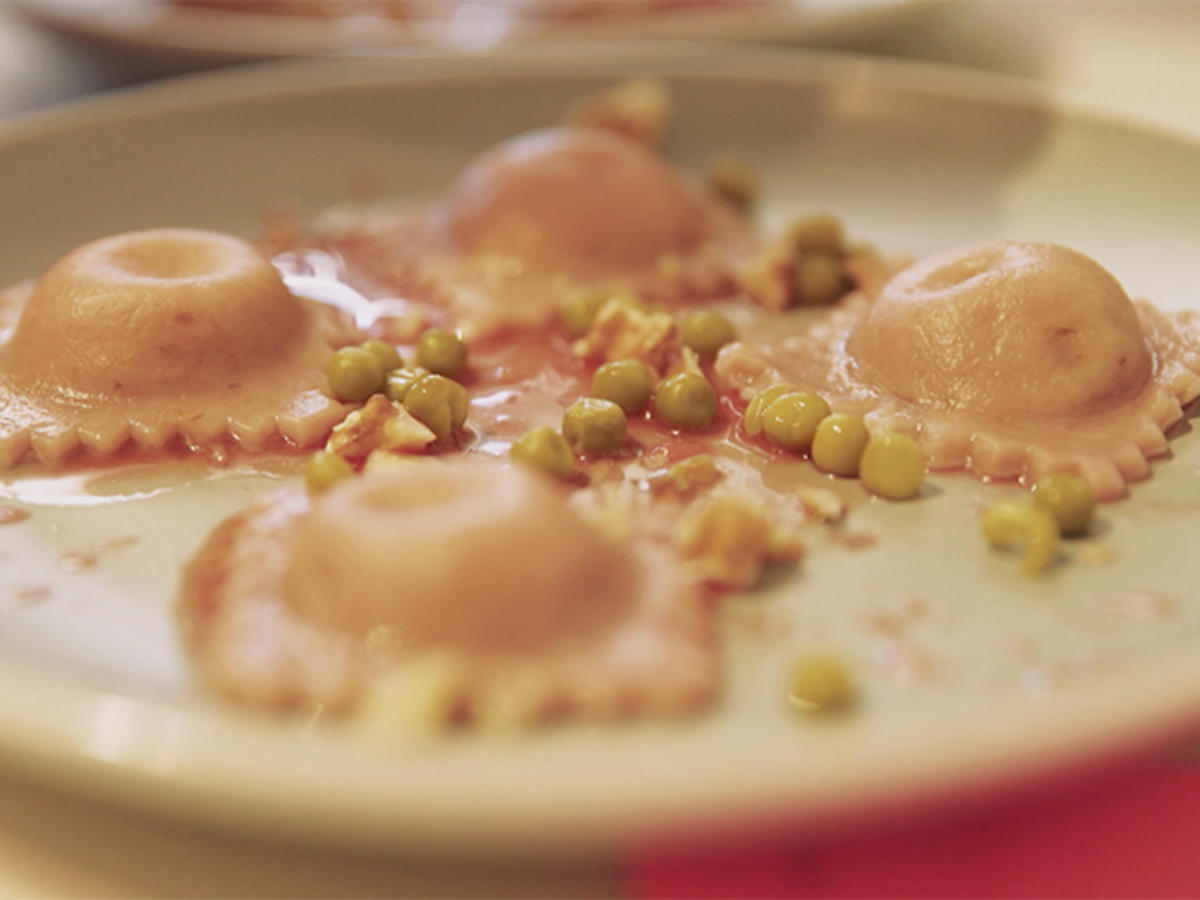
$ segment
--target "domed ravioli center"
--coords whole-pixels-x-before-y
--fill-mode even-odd
[[[534,133],[515,139],[482,156],[464,172],[440,212],[451,241],[468,254],[506,256],[520,260],[528,270],[549,274],[625,274],[648,270],[665,254],[687,252],[708,237],[709,217],[697,194],[654,151],[633,141],[604,132],[581,129],[562,129]]]
[[[310,325],[305,307],[289,292],[272,264],[247,242],[221,233],[179,229],[163,229],[115,235],[76,248],[50,267],[37,282],[8,344],[0,352],[0,365],[8,377],[32,390],[56,392],[71,397],[122,398],[170,395],[238,384],[244,376],[291,352]]]
[[[452,462],[427,462],[344,482],[317,499],[297,528],[285,578],[285,598],[300,614],[314,623],[363,636],[381,625],[389,628],[401,646],[455,648],[490,654],[533,649],[588,636],[607,629],[626,609],[639,585],[639,569],[629,549],[618,546],[571,508],[556,489],[534,473],[476,461],[459,460]]]
[[[1055,244],[996,242],[977,245],[924,259],[893,277],[849,337],[848,349],[866,377],[900,398],[930,407],[977,412],[1012,422],[1088,414],[1114,407],[1147,384],[1153,363],[1136,309],[1114,277],[1089,257]]]

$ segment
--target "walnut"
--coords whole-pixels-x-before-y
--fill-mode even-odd
[[[606,90],[583,97],[568,110],[565,120],[569,126],[602,129],[633,139],[655,148],[662,146],[671,112],[671,103],[668,87],[657,79],[642,77],[628,80]]]
[[[825,488],[800,488],[797,492],[801,505],[806,517],[827,524],[835,524],[843,519],[847,510],[847,503],[835,492]]]
[[[688,496],[703,488],[715,484],[724,477],[724,473],[719,469],[711,456],[707,454],[697,454],[672,465],[668,470],[651,475],[647,480],[647,484],[652,492],[657,493],[672,491],[680,496]]]
[[[674,536],[676,545],[687,557],[695,562],[705,580],[720,586],[735,589],[748,589],[756,584],[764,567],[771,561],[795,560],[804,550],[793,530],[775,526],[762,503],[746,493],[726,493],[711,497],[689,508],[677,524]]]
[[[631,303],[626,298],[615,297],[604,304],[597,313],[585,335],[573,344],[573,352],[578,356],[592,358],[600,357],[608,361],[620,359],[640,359],[660,371],[677,347],[674,318],[669,313],[646,311]]]
[[[414,417],[401,404],[392,402],[383,394],[374,394],[362,408],[349,414],[339,425],[335,426],[324,448],[348,460],[361,460],[377,450],[404,453],[420,452],[437,439],[435,433]]]
[[[682,346],[680,352],[680,356],[668,369],[664,377],[668,377],[684,372],[694,374],[707,379],[700,364],[699,354],[690,347]]]
[[[383,743],[436,737],[453,725],[463,709],[469,679],[467,671],[458,657],[444,652],[426,652],[395,666],[371,684],[359,705],[356,723],[359,733],[368,740]]]
[[[794,278],[794,253],[785,241],[778,240],[770,243],[739,267],[734,274],[736,285],[755,302],[768,309],[781,310],[792,306],[795,301]]]

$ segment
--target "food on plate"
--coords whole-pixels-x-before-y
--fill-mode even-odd
[[[1200,392],[1200,332],[1194,319],[1135,303],[1099,264],[1059,245],[1001,242],[975,245],[905,265],[848,242],[841,222],[826,214],[797,219],[774,235],[758,234],[744,214],[755,193],[746,169],[727,165],[707,188],[671,166],[659,147],[666,114],[646,84],[593,99],[571,112],[571,126],[523,134],[480,155],[439,198],[416,209],[340,208],[312,224],[271,234],[275,265],[242,240],[210,232],[166,230],[120,235],[77,248],[36,282],[2,294],[14,327],[0,346],[0,453],[10,467],[28,455],[57,464],[80,444],[99,458],[132,443],[157,450],[180,436],[196,448],[233,440],[253,450],[315,447],[300,483],[261,496],[217,527],[187,566],[177,610],[200,681],[227,699],[268,708],[355,712],[366,731],[536,724],[550,719],[682,714],[706,707],[721,688],[717,598],[769,582],[772,567],[798,564],[815,533],[827,549],[870,553],[888,535],[845,525],[885,501],[930,502],[927,468],[1036,482],[1026,502],[992,504],[980,524],[992,547],[1019,551],[1026,572],[1045,572],[1059,559],[1059,538],[1088,532],[1096,501],[1117,498],[1166,446],[1165,431]],[[841,660],[821,653],[797,660],[789,690],[796,707],[816,712],[852,707],[859,689]]]
[[[925,458],[918,444],[912,438],[902,434],[883,434],[878,436],[869,436],[859,459],[859,477],[864,487],[875,495],[892,500],[907,500],[917,496],[924,481],[926,472]]]
[[[356,705],[371,685],[402,666],[435,654],[452,657],[461,676],[452,718],[486,723],[496,707],[519,702],[530,721],[570,715],[589,717],[684,713],[709,701],[717,686],[713,623],[696,588],[654,545],[615,539],[567,502],[566,491],[539,473],[487,459],[436,459],[340,481],[314,497],[295,487],[267,495],[219,526],[185,571],[180,610],[188,647],[206,683],[231,699],[284,709],[321,703],[333,711]]]
[[[519,136],[488,151],[466,167],[444,198],[424,211],[398,213],[389,221],[353,222],[323,242],[354,270],[400,295],[427,302],[450,313],[459,336],[470,340],[507,327],[541,325],[558,316],[567,300],[568,327],[581,337],[605,301],[621,291],[634,291],[646,300],[677,302],[729,293],[736,266],[754,246],[748,222],[709,192],[688,182],[655,148],[611,132],[592,128],[555,128]]]
[[[722,350],[715,367],[722,384],[748,396],[782,381],[823,395],[835,411],[862,415],[871,431],[911,433],[919,443],[932,470],[964,469],[988,478],[1036,479],[1057,472],[1077,474],[1101,501],[1124,495],[1127,483],[1149,475],[1149,459],[1166,451],[1166,431],[1183,416],[1182,407],[1200,394],[1200,332],[1191,314],[1166,315],[1144,302],[1132,302],[1116,280],[1096,262],[1075,251],[1053,244],[993,242],[938,254],[899,271],[876,292],[859,291],[816,325],[754,342],[735,343]]]
[[[0,466],[9,467],[29,458],[57,466],[78,450],[95,457],[108,457],[129,444],[157,451],[180,441],[191,449],[232,442],[251,451],[275,448],[284,443],[305,448],[319,442],[347,411],[328,391],[324,371],[336,347],[353,339],[355,331],[335,310],[292,296],[271,263],[246,242],[222,233],[179,229],[162,229],[116,235],[77,247],[49,268],[34,284],[10,289],[5,296],[17,322],[0,346]]]
[[[1021,567],[1026,573],[1037,574],[1049,568],[1059,556],[1060,532],[1054,513],[1045,504],[1034,502],[1005,501],[986,510],[982,519],[982,527],[985,539],[998,550],[1021,550]]]
[[[1096,504],[1095,498],[1086,482],[1082,478],[1061,473],[1055,473],[1042,477],[1033,485],[1032,492],[1033,499],[1045,506],[1053,513],[1062,534],[1069,537],[1077,537],[1087,534],[1092,525]]]
[[[816,653],[810,652],[797,659],[791,669],[788,690],[788,698],[794,707],[805,714],[827,714],[845,711],[857,701],[857,688],[846,664],[841,658],[827,653]]]

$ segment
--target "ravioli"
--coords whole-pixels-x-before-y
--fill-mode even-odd
[[[279,439],[302,448],[321,441],[349,409],[329,395],[323,370],[334,348],[355,339],[355,331],[334,311],[291,295],[273,266],[249,244],[232,236],[207,231],[162,229],[114,235],[76,248],[50,267],[33,286],[8,291],[9,311],[17,320],[0,346],[0,466],[11,467],[30,457],[53,467],[79,450],[96,457],[107,457],[129,444],[156,451],[179,439],[194,449],[230,439],[248,450],[263,450]]]
[[[1084,254],[1053,244],[992,242],[935,255],[897,273],[874,295],[858,294],[813,328],[773,339],[729,346],[719,356],[715,370],[726,384],[747,394],[780,381],[820,392],[835,410],[863,414],[874,429],[912,433],[919,438],[932,469],[965,469],[986,478],[1031,480],[1054,471],[1083,476],[1099,499],[1120,498],[1130,482],[1149,475],[1149,459],[1167,452],[1166,431],[1183,417],[1183,407],[1200,394],[1200,325],[1192,312],[1166,316],[1145,302],[1132,302],[1113,276]]]
[[[234,700],[270,707],[346,709],[360,703],[373,684],[410,660],[449,654],[460,674],[454,716],[465,720],[486,721],[497,707],[519,702],[528,722],[563,716],[599,717],[688,711],[710,701],[718,684],[712,625],[697,590],[658,550],[616,541],[567,503],[564,492],[539,475],[488,460],[455,458],[425,460],[347,480],[312,500],[299,487],[268,495],[221,525],[185,570],[180,609],[187,644],[207,685]]]
[[[466,168],[444,198],[426,211],[336,236],[330,243],[352,269],[361,269],[399,295],[429,298],[448,311],[459,329],[471,337],[490,333],[509,325],[539,325],[551,320],[572,288],[632,289],[648,299],[670,303],[734,293],[734,266],[755,244],[746,220],[714,195],[687,182],[657,151],[638,141],[599,129],[559,128],[524,134],[488,151]]]

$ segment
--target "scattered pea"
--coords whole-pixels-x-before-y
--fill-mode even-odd
[[[789,229],[788,238],[793,251],[797,253],[818,253],[840,255],[844,249],[844,237],[841,224],[835,217],[825,214],[811,216],[794,222]]]
[[[840,258],[829,254],[822,253],[799,256],[795,261],[793,278],[798,305],[811,306],[831,305],[845,292],[846,286]]]
[[[1023,548],[1021,566],[1026,573],[1034,574],[1043,571],[1051,565],[1057,556],[1060,536],[1055,516],[1048,507],[1036,502],[1032,503],[1009,501],[993,506],[985,512],[982,521],[982,529],[985,537],[992,546],[999,549]]]
[[[417,366],[396,368],[386,373],[384,388],[384,392],[389,399],[396,402],[402,402],[414,384],[422,378],[430,374],[429,370]]]
[[[707,182],[710,189],[720,197],[740,212],[748,212],[755,204],[759,191],[757,175],[750,166],[741,160],[727,158],[713,161],[707,172]]]
[[[382,390],[384,381],[384,371],[378,357],[373,353],[361,347],[343,347],[333,354],[326,371],[331,390],[339,399],[349,402],[357,402],[365,400],[374,393]]]
[[[565,438],[550,426],[540,426],[529,430],[522,434],[510,449],[510,457],[522,463],[543,470],[559,478],[569,478],[575,471],[575,461],[571,450]]]
[[[445,329],[433,328],[424,332],[419,339],[417,349],[417,364],[433,373],[452,378],[459,378],[466,371],[468,352],[466,344],[453,332]]]
[[[679,322],[679,336],[683,344],[696,352],[702,359],[711,360],[724,345],[736,340],[737,334],[733,323],[721,313],[710,310],[700,310],[685,315]]]
[[[711,425],[716,415],[716,393],[705,377],[689,372],[681,372],[665,379],[658,384],[653,395],[655,416],[662,422],[671,427],[687,429],[702,429]]]
[[[612,454],[624,444],[626,431],[626,417],[620,406],[611,401],[598,398],[582,398],[569,405],[563,415],[562,434],[570,445],[580,453],[591,455]]]
[[[579,338],[586,334],[599,311],[612,296],[607,292],[581,288],[572,293],[567,299],[561,311],[562,322],[567,335],[572,338]]]
[[[455,381],[438,374],[429,374],[417,380],[410,388],[404,398],[404,406],[412,415],[431,429],[441,441],[448,440],[465,422],[467,411],[467,399],[465,389]]]
[[[743,427],[748,436],[755,437],[763,431],[763,412],[772,402],[785,394],[793,392],[793,388],[785,385],[775,385],[758,392],[750,401],[743,415]]]
[[[359,346],[376,356],[385,372],[401,366],[403,362],[399,353],[395,346],[385,341],[378,339],[369,339]]]
[[[353,475],[354,470],[346,460],[331,451],[319,450],[309,460],[305,470],[305,482],[307,490],[313,494],[322,492],[337,482]]]
[[[1054,516],[1063,536],[1079,536],[1087,533],[1090,529],[1096,504],[1094,496],[1086,481],[1079,477],[1065,474],[1050,474],[1038,480],[1032,490],[1033,499],[1048,508]]]
[[[842,711],[853,705],[857,698],[857,690],[853,680],[844,663],[838,658],[822,654],[803,657],[795,663],[790,674],[789,699],[794,706],[805,713],[829,713]]]
[[[774,400],[763,410],[762,423],[763,429],[769,439],[779,447],[795,452],[809,450],[819,423],[831,413],[825,399],[815,394],[807,392],[786,393]]]
[[[654,371],[643,361],[632,359],[623,359],[606,363],[600,366],[593,375],[591,392],[600,398],[614,402],[627,414],[638,413],[645,409],[653,393],[656,377]]]
[[[813,437],[811,454],[814,464],[823,471],[843,477],[853,477],[858,474],[860,461],[869,439],[869,433],[861,418],[843,413],[836,413],[828,416],[820,422]]]
[[[859,477],[863,485],[872,493],[890,500],[904,500],[916,497],[923,483],[925,474],[925,460],[919,445],[909,436],[898,434],[886,434],[869,438],[859,463]]]

